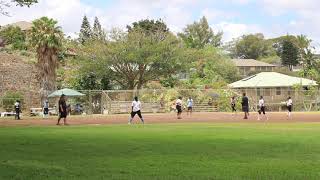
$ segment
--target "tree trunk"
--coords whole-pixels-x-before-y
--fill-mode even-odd
[[[56,70],[58,66],[57,50],[50,48],[42,47],[40,48],[39,48],[37,52],[38,54],[38,69],[40,82],[40,86],[41,102],[42,103],[52,91],[56,90]]]

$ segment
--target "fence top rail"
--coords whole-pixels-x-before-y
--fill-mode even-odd
[[[172,88],[170,89],[144,89],[126,90],[78,90],[76,91],[83,92],[131,92],[148,91],[166,91],[171,90],[188,91],[202,91],[219,90],[235,90],[233,91],[249,90],[256,91],[258,89],[271,89],[268,87],[264,87],[262,88],[219,88],[201,89],[176,89]],[[288,89],[288,91],[301,91],[299,92],[310,91],[308,90],[302,89],[298,90],[292,89]],[[320,91],[320,89],[317,89],[317,91]],[[283,90],[282,88],[281,90]]]
[[[141,89],[137,90],[78,90],[76,91],[83,92],[106,92],[104,93],[113,92],[131,92],[148,91],[166,91],[171,90],[173,89]],[[175,89],[173,90],[183,91],[203,91],[220,90],[232,90],[234,89],[225,88],[221,88],[219,89]]]

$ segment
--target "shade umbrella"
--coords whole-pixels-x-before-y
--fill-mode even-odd
[[[63,93],[66,96],[72,97],[75,96],[83,96],[85,95],[75,90],[70,89],[66,88],[64,89],[63,89],[55,91],[48,96],[49,98],[54,97],[58,97],[62,95]]]

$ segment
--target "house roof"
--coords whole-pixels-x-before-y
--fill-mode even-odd
[[[3,26],[3,28],[5,28],[10,26],[19,27],[22,31],[26,31],[31,29],[32,27],[32,23],[25,21],[20,21],[15,23],[14,23]]]
[[[258,74],[257,74],[233,83],[228,85],[231,88],[245,88],[274,87],[292,87],[293,85],[300,84],[303,86],[315,86],[317,85],[316,81],[311,80],[303,78],[295,77],[290,76],[275,72],[263,72]]]
[[[276,65],[265,63],[266,62],[259,61],[252,59],[232,59],[232,60],[238,68],[239,67],[276,67]]]

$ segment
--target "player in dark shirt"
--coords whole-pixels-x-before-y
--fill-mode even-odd
[[[246,97],[246,93],[243,93],[242,102],[241,101],[242,107],[242,109],[244,113],[244,119],[248,119],[249,113],[249,100],[247,96]]]
[[[60,125],[60,121],[63,117],[64,121],[64,125],[68,125],[66,120],[68,112],[67,111],[66,96],[63,94],[62,94],[59,101],[59,116],[58,120],[57,125]]]

